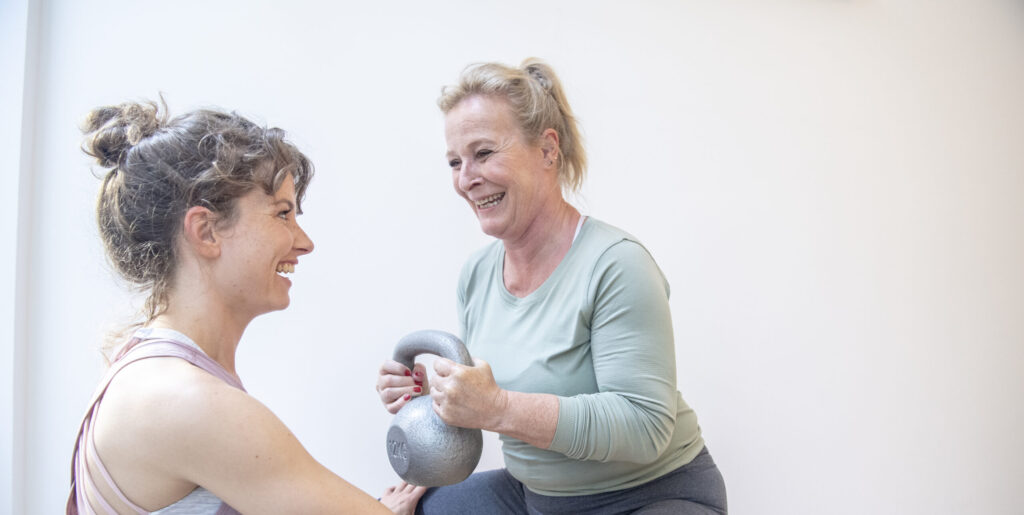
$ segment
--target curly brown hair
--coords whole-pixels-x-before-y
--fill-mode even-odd
[[[121,276],[148,295],[143,308],[144,325],[167,309],[168,293],[176,266],[176,242],[187,210],[194,206],[205,206],[218,216],[218,223],[229,224],[234,221],[236,199],[257,188],[272,196],[290,173],[294,179],[298,213],[307,187],[313,175],[313,167],[308,158],[284,138],[286,133],[282,129],[261,127],[238,114],[208,109],[200,109],[168,120],[167,108],[162,99],[160,105],[154,102],[131,102],[94,109],[88,116],[82,128],[86,138],[82,149],[105,168],[97,205],[98,225],[108,259]]]

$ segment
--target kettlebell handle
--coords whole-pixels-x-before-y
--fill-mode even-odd
[[[421,330],[408,334],[399,341],[394,350],[393,359],[412,370],[414,366],[416,356],[426,353],[434,354],[451,360],[462,365],[473,366],[472,358],[462,341],[457,337],[447,332],[436,330]]]

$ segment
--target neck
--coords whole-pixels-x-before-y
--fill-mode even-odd
[[[149,326],[173,329],[187,335],[210,357],[231,373],[237,375],[235,369],[235,360],[236,350],[242,335],[251,318],[240,320],[221,304],[212,301],[207,297],[201,296],[190,298],[188,302],[176,301],[175,297],[171,296],[166,311],[155,319]]]
[[[514,295],[523,297],[535,290],[548,278],[569,251],[580,216],[579,212],[562,199],[555,210],[535,218],[523,236],[515,240],[502,240],[506,250],[503,275],[506,288]]]

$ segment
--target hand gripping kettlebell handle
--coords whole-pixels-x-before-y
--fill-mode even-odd
[[[420,330],[407,335],[400,340],[394,350],[393,359],[412,370],[414,366],[416,356],[425,353],[434,354],[451,360],[462,365],[473,366],[472,358],[462,341],[457,337],[447,332],[436,330]]]

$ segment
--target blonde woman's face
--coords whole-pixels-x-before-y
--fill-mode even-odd
[[[477,217],[484,233],[506,241],[520,239],[548,202],[561,198],[557,175],[544,171],[544,153],[539,145],[529,144],[523,136],[511,108],[505,100],[489,96],[475,95],[463,100],[448,112],[445,118],[445,132],[447,144],[447,157],[451,170],[454,189],[468,204]]]

